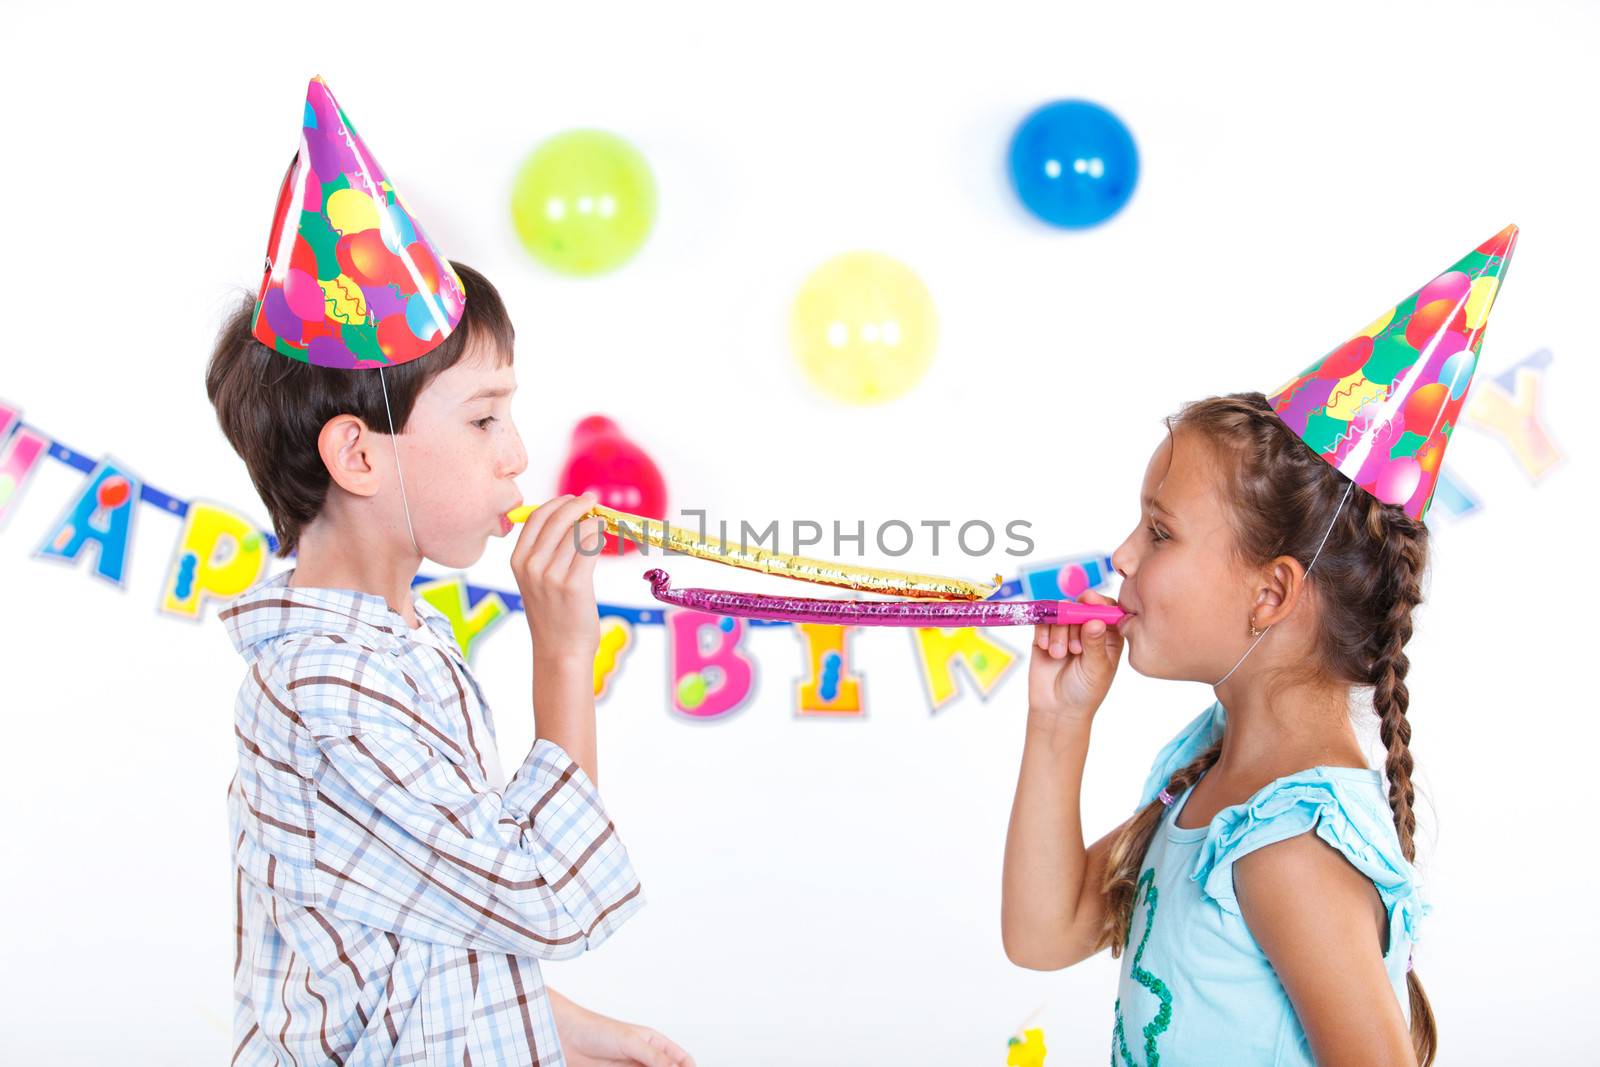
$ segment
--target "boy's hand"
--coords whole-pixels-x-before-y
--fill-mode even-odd
[[[570,1067],[696,1067],[693,1057],[666,1037],[647,1027],[624,1023],[583,1008],[552,989],[548,991],[563,1052]]]
[[[604,533],[604,521],[598,518],[581,522],[583,514],[599,500],[594,493],[577,497],[562,495],[540,506],[525,523],[512,552],[511,564],[531,631],[536,657],[547,661],[557,659],[579,662],[590,670],[599,644],[599,626],[593,575]]]
[[[1060,728],[1086,728],[1105,697],[1119,665],[1124,639],[1120,633],[1097,620],[1082,624],[1037,626],[1029,673],[1029,723],[1053,732]],[[1116,604],[1112,599],[1088,590],[1077,599],[1079,603]]]

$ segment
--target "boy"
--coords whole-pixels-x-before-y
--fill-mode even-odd
[[[579,521],[593,498],[561,498],[540,509],[522,532],[511,558],[533,639],[536,744],[502,788],[489,710],[444,617],[409,591],[424,556],[455,569],[474,563],[491,535],[506,535],[526,457],[510,416],[513,330],[497,292],[477,271],[444,260],[412,218],[320,79],[310,84],[302,146],[283,183],[260,299],[237,310],[223,326],[207,372],[207,394],[271,515],[283,556],[297,552],[296,568],[256,586],[221,613],[249,669],[235,709],[239,767],[229,795],[236,877],[235,1062],[690,1065],[693,1060],[660,1034],[590,1013],[543,986],[536,958],[567,958],[599,944],[642,904],[639,882],[598,797],[592,672],[599,631],[591,577],[602,527]]]

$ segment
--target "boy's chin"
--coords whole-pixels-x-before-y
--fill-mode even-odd
[[[428,552],[426,559],[442,567],[458,570],[464,569],[477,563],[484,554],[489,537],[485,536],[472,543],[459,543]]]

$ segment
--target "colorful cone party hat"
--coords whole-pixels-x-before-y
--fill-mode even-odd
[[[358,369],[397,365],[423,356],[443,341],[460,321],[466,299],[462,283],[444,256],[422,230],[320,77],[309,82],[301,143],[280,191],[269,240],[266,268],[253,319],[254,336],[284,356],[318,366]]]
[[[1386,503],[1401,505],[1409,516],[1422,520],[1431,502],[1445,448],[1457,425],[1474,372],[1486,322],[1519,234],[1515,225],[1506,227],[1336,349],[1311,365],[1268,398],[1275,412],[1315,452],[1360,487]]]

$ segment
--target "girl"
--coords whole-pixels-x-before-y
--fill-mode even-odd
[[[1415,818],[1405,653],[1427,557],[1426,514],[1446,444],[1464,405],[1486,321],[1519,232],[1510,225],[1268,397],[1252,392],[1207,399],[1184,407],[1148,464],[1141,491],[1141,522],[1113,555],[1126,617],[1110,632],[1101,622],[1039,628],[1030,669],[1028,731],[1004,859],[1002,939],[1013,962],[1041,970],[1066,967],[1108,946],[1122,961],[1111,1052],[1112,1065],[1431,1064],[1438,1043],[1434,1018],[1410,959],[1422,904],[1413,867]],[[1218,699],[1159,753],[1136,815],[1086,849],[1079,818],[1079,794],[1092,721],[1113,680],[1125,642],[1133,668],[1149,676],[1211,683]],[[1369,687],[1385,755],[1383,773],[1368,768],[1347,710],[1355,687]]]
[[[1127,617],[1109,632],[1103,623],[1038,628],[1031,664],[1027,737],[1005,854],[1002,926],[1007,955],[1018,965],[1044,970],[1069,966],[1108,946],[1123,962],[1113,1033],[1113,1064],[1268,1063],[1428,1064],[1435,1044],[1434,1018],[1408,959],[1420,906],[1415,887],[1406,654],[1427,551],[1426,528],[1397,507],[1349,490],[1350,482],[1302,443],[1258,392],[1201,400],[1182,409],[1149,463],[1142,487],[1141,523],[1113,554]],[[1079,821],[1079,793],[1092,720],[1107,693],[1126,641],[1134,670],[1160,678],[1214,681],[1218,701],[1162,750],[1145,789],[1141,811],[1086,850]],[[1351,687],[1370,684],[1386,755],[1385,776],[1368,769],[1347,712]],[[1410,999],[1409,1029],[1398,996]]]

